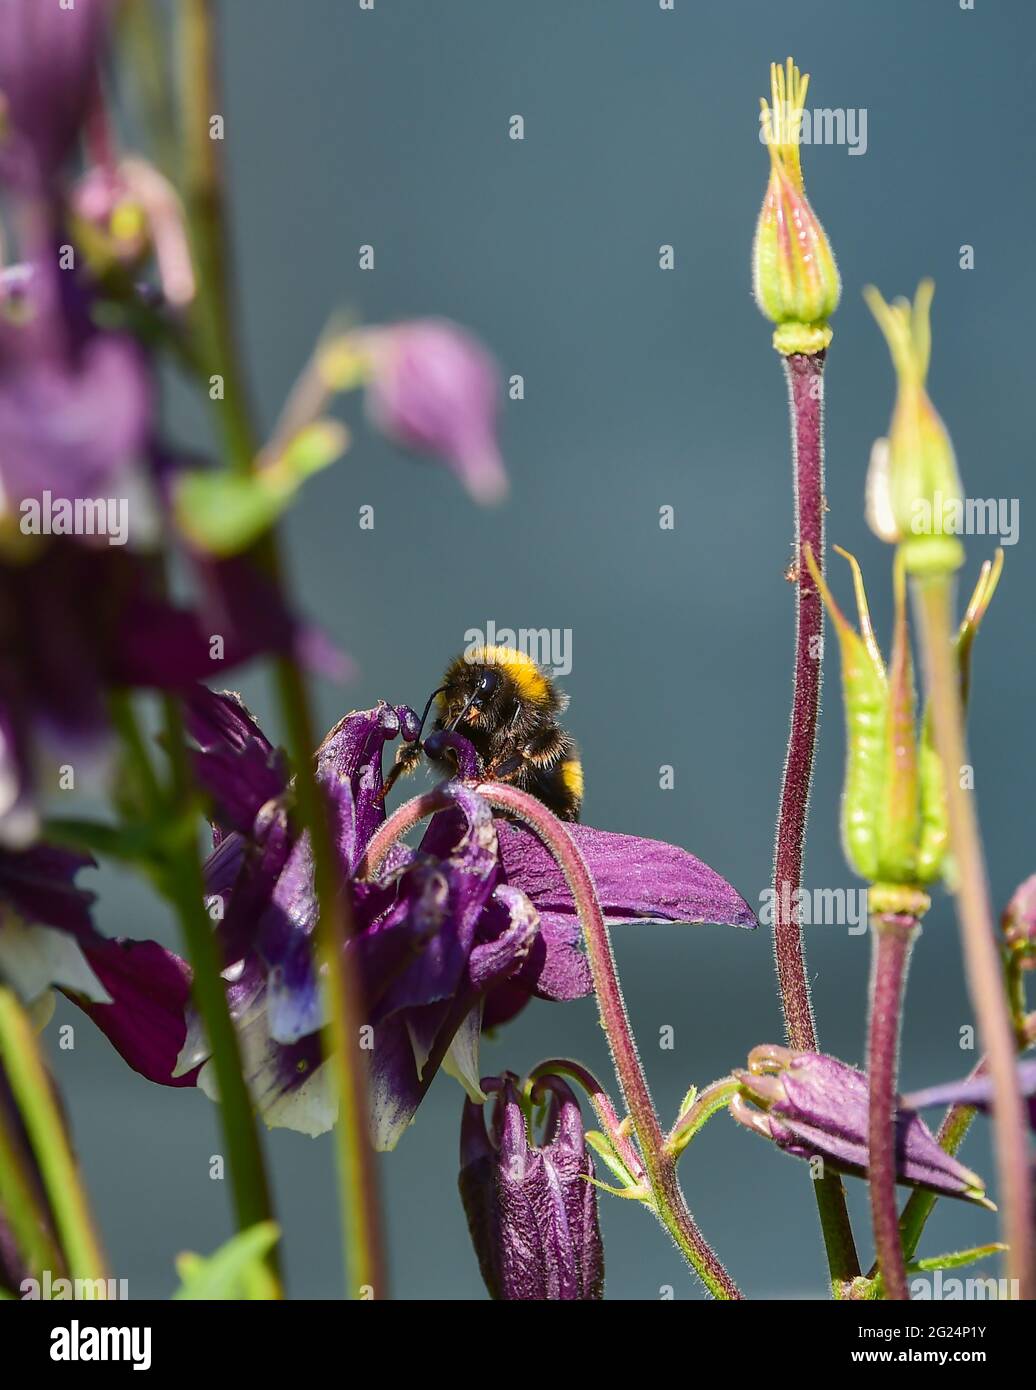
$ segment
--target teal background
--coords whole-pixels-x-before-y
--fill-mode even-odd
[[[419,704],[472,625],[571,628],[570,725],[585,753],[588,823],[678,841],[724,872],[753,903],[767,885],[790,690],[792,592],[781,576],[790,556],[791,516],[784,381],[750,292],[749,247],[768,169],[756,122],[770,62],[791,53],[813,76],[809,106],[867,108],[868,152],[816,146],[803,152],[809,193],[838,254],[844,285],[827,380],[829,537],[860,555],[882,637],[889,628],[888,552],[864,528],[861,494],[870,441],[886,428],[893,396],[887,351],[859,295],[869,281],[891,296],[935,275],[933,397],[948,421],[971,494],[1021,499],[1021,534],[977,649],[971,738],[996,903],[1033,869],[1031,708],[1033,555],[1028,528],[1034,409],[1032,341],[1036,12],[1025,2],[951,0],[677,1],[671,13],[649,0],[380,0],[366,13],[352,0],[225,0],[226,128],[243,339],[257,412],[267,429],[332,310],[342,308],[369,322],[440,313],[472,327],[525,383],[525,401],[507,404],[501,431],[514,491],[500,511],[478,512],[444,471],[401,455],[372,434],[353,399],[342,410],[356,437],[347,459],[309,484],[287,526],[291,566],[308,610],[358,661],[361,673],[347,689],[318,688],[323,725],[380,697]],[[219,1145],[215,1108],[200,1093],[159,1090],[128,1071],[86,1021],[65,1005],[60,1018],[76,1023],[74,1051],[52,1052],[116,1272],[138,1298],[169,1294],[174,1250],[211,1250],[230,1233],[229,1193],[207,1173]],[[666,1118],[692,1081],[703,1085],[782,1033],[769,937],[704,926],[617,929],[618,961],[651,1084]],[[749,1296],[823,1297],[824,1267],[806,1168],[719,1116],[684,1158],[683,1184],[704,1232]],[[395,1295],[411,1299],[484,1297],[456,1193],[460,1088],[441,1076],[400,1148],[382,1160]],[[904,1087],[951,1079],[974,1063],[958,1039],[970,1020],[952,905],[940,897],[925,924],[910,981],[902,1061]],[[331,1142],[277,1131],[269,1139],[291,1288],[299,1297],[337,1297],[340,1286]],[[862,1058],[868,938],[818,925],[806,937],[822,1046],[853,1063]],[[661,1230],[636,1206],[602,1198],[610,1298],[701,1297]],[[487,1073],[567,1053],[609,1072],[592,1000],[535,1006],[484,1051]],[[843,749],[837,659],[831,643],[807,868],[813,887],[857,887],[840,855],[836,824]],[[175,942],[174,926],[139,883],[106,873],[103,929]],[[928,1253],[995,1238],[994,1217],[943,1202],[924,1241]],[[204,446],[208,425],[181,386],[171,383],[166,420],[178,440]],[[270,732],[278,732],[269,685],[257,670],[239,684]],[[964,1157],[993,1181],[985,1125],[979,1123]],[[862,1250],[871,1254],[864,1188],[850,1182]],[[968,585],[992,542],[969,541]],[[376,270],[358,270],[360,244],[375,245]],[[658,529],[661,505],[676,507],[676,531]],[[659,765],[674,765],[675,790],[659,791]],[[675,270],[658,270],[660,244],[675,247]],[[524,115],[525,141],[507,138],[511,114]],[[362,504],[374,505],[375,531],[358,529]],[[958,268],[962,244],[975,247],[975,269]],[[836,560],[833,583],[848,602],[848,578]],[[676,1029],[672,1051],[657,1046],[664,1026]]]

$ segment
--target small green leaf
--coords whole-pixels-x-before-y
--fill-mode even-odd
[[[277,1284],[264,1260],[279,1238],[280,1230],[276,1222],[266,1221],[257,1224],[231,1238],[210,1256],[204,1257],[192,1252],[180,1253],[175,1262],[182,1283],[172,1297],[176,1300],[200,1301],[267,1300],[277,1298]]]
[[[345,449],[349,438],[343,426],[322,418],[306,426],[292,438],[275,460],[248,475],[219,471],[195,471],[184,473],[178,481],[173,502],[177,521],[182,531],[195,545],[217,556],[229,556],[245,550],[274,524],[293,499],[301,484],[311,475],[330,465]]]
[[[907,1266],[908,1272],[932,1271],[966,1266],[1005,1251],[1008,1247],[1001,1243],[991,1243],[985,1245],[932,1257],[922,1258]]]
[[[584,1137],[587,1143],[619,1181],[623,1189],[634,1189],[635,1191],[621,1190],[616,1195],[639,1195],[641,1188],[637,1180],[629,1171],[626,1165],[616,1151],[609,1138],[603,1132],[591,1130],[585,1133]],[[596,1184],[610,1191],[616,1190],[594,1180]]]

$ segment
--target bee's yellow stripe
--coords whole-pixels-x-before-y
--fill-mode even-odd
[[[574,797],[581,800],[583,795],[584,787],[584,776],[581,761],[577,758],[568,758],[561,764],[560,771],[562,781],[567,791]]]

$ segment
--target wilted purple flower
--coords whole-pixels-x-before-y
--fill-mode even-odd
[[[379,1147],[392,1148],[415,1113],[440,1064],[455,1074],[479,1101],[478,1041],[483,1021],[511,1015],[533,995],[563,1000],[588,993],[591,983],[572,900],[560,875],[531,832],[494,818],[487,802],[462,783],[447,784],[451,806],[433,817],[417,850],[395,845],[375,882],[358,881],[355,876],[371,837],[384,820],[382,754],[387,740],[417,737],[418,721],[411,709],[384,705],[343,718],[317,751],[317,776],[330,800],[343,875],[351,884],[355,933],[347,947],[364,988],[373,1043],[369,1051],[372,1131]],[[335,1122],[318,1035],[324,1017],[311,943],[317,916],[308,836],[294,826],[286,765],[235,697],[198,690],[190,699],[189,729],[198,746],[196,772],[215,800],[216,846],[206,869],[232,1009],[239,1026],[252,1089],[268,1123],[319,1133]],[[611,920],[657,919],[755,924],[747,905],[705,865],[674,847],[576,827]],[[208,1053],[200,1027],[194,1020],[177,1070],[185,1072],[205,1062]],[[209,1087],[209,1072],[203,1067],[198,1084]]]
[[[743,1088],[729,1106],[733,1117],[797,1158],[819,1157],[837,1171],[866,1178],[868,1159],[868,1082],[865,1074],[831,1056],[772,1046],[756,1048],[749,1058],[749,1070],[733,1072]],[[914,1112],[901,1112],[897,1119],[896,1153],[898,1179],[901,1183],[989,1206],[982,1180],[943,1150],[929,1129]]]
[[[499,373],[490,355],[474,337],[448,320],[428,319],[401,323],[389,328],[365,330],[359,337],[361,348],[369,356],[371,375],[367,391],[368,410],[375,424],[390,438],[408,449],[434,454],[444,459],[476,500],[485,503],[497,502],[507,491],[507,477],[496,440],[496,422],[499,406]]]
[[[99,52],[110,7],[109,0],[76,0],[74,7],[47,0],[0,0],[0,111],[4,117],[0,127],[0,175],[23,184],[45,184],[69,152],[85,117],[95,88]]]
[[[978,1108],[989,1114],[995,1102],[995,1092],[992,1080],[986,1073],[916,1091],[901,1098],[902,1109],[914,1111],[937,1106],[959,1105]],[[1027,1102],[1030,1127],[1036,1132],[1036,1059],[1018,1061],[1017,1072],[1020,1093]]]
[[[593,1163],[585,1142],[580,1108],[569,1086],[558,1077],[544,1077],[536,1087],[550,1096],[544,1138],[540,1145],[533,1142],[512,1076],[484,1080],[483,1089],[496,1092],[490,1130],[486,1129],[483,1107],[469,1100],[464,1105],[461,1139],[460,1192],[482,1275],[492,1298],[500,1300],[597,1300],[603,1298],[604,1258],[598,1222]]]

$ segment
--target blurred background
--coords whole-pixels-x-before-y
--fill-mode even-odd
[[[587,823],[681,843],[726,875],[755,906],[767,885],[790,693],[792,520],[784,379],[750,289],[749,250],[768,165],[756,122],[770,62],[791,53],[812,76],[808,107],[866,109],[866,153],[831,144],[803,151],[808,192],[837,253],[845,287],[827,370],[829,538],[861,556],[882,640],[889,632],[889,554],[863,524],[863,477],[872,439],[886,429],[894,392],[887,350],[859,295],[863,284],[910,294],[922,274],[936,277],[931,395],[951,428],[969,495],[1020,500],[1021,533],[978,645],[970,733],[996,905],[1036,866],[1031,817],[1034,557],[1028,526],[1036,403],[1031,325],[1036,198],[1030,104],[1036,78],[1036,11],[1022,0],[962,9],[956,0],[796,0],[658,4],[656,0],[374,0],[224,0],[225,114],[242,335],[258,414],[267,430],[331,312],[340,308],[367,322],[441,313],[473,328],[525,383],[525,400],[507,402],[501,431],[513,487],[502,509],[477,511],[448,474],[382,444],[347,398],[353,451],[308,485],[287,526],[292,569],[307,609],[359,663],[350,687],[318,689],[323,726],[380,698],[420,705],[469,628],[496,625],[571,630],[570,727],[584,748]],[[59,1018],[77,1025],[74,1051],[52,1052],[115,1269],[135,1298],[169,1295],[174,1250],[211,1250],[230,1233],[229,1192],[207,1174],[219,1144],[216,1109],[200,1092],[159,1089],[130,1072],[82,1016],[65,1004]],[[742,1063],[753,1044],[782,1039],[769,932],[647,925],[613,933],[627,999],[661,1115],[668,1121],[685,1091]],[[824,1297],[825,1269],[807,1168],[718,1116],[684,1156],[683,1185],[703,1231],[749,1297]],[[380,1159],[396,1298],[484,1298],[455,1186],[461,1089],[442,1075],[397,1151]],[[903,1089],[962,1076],[976,1059],[959,1044],[970,1017],[952,905],[939,896],[925,924],[910,977],[902,1061]],[[268,1137],[292,1293],[313,1299],[340,1295],[332,1142],[277,1130]],[[843,926],[812,926],[806,945],[822,1047],[855,1064],[862,1059],[869,943]],[[702,1297],[648,1213],[602,1195],[609,1298]],[[522,1070],[548,1055],[574,1055],[611,1077],[592,999],[565,1005],[535,1004],[485,1048],[483,1071]],[[820,888],[854,887],[836,833],[843,750],[837,655],[830,643],[806,882]],[[141,884],[109,871],[95,876],[102,930],[177,942],[171,920]],[[995,1217],[944,1201],[928,1227],[923,1254],[996,1239]],[[208,424],[181,384],[170,379],[165,418],[177,441],[205,449]],[[269,733],[279,735],[267,680],[255,669],[238,684]],[[986,1123],[978,1122],[963,1157],[992,1181]],[[848,1180],[864,1259],[871,1257],[864,1187]],[[970,540],[966,586],[995,542]],[[832,582],[847,603],[847,575],[835,557]],[[375,247],[375,270],[358,269],[363,243]],[[660,765],[675,768],[675,788],[659,790]],[[661,506],[675,507],[675,530],[659,529]],[[507,138],[513,114],[524,117],[524,141]],[[674,247],[675,269],[659,270],[661,245]],[[358,528],[362,505],[374,506],[374,530]],[[676,1031],[672,1051],[657,1045],[666,1024]],[[962,246],[974,247],[974,269],[960,269]]]

